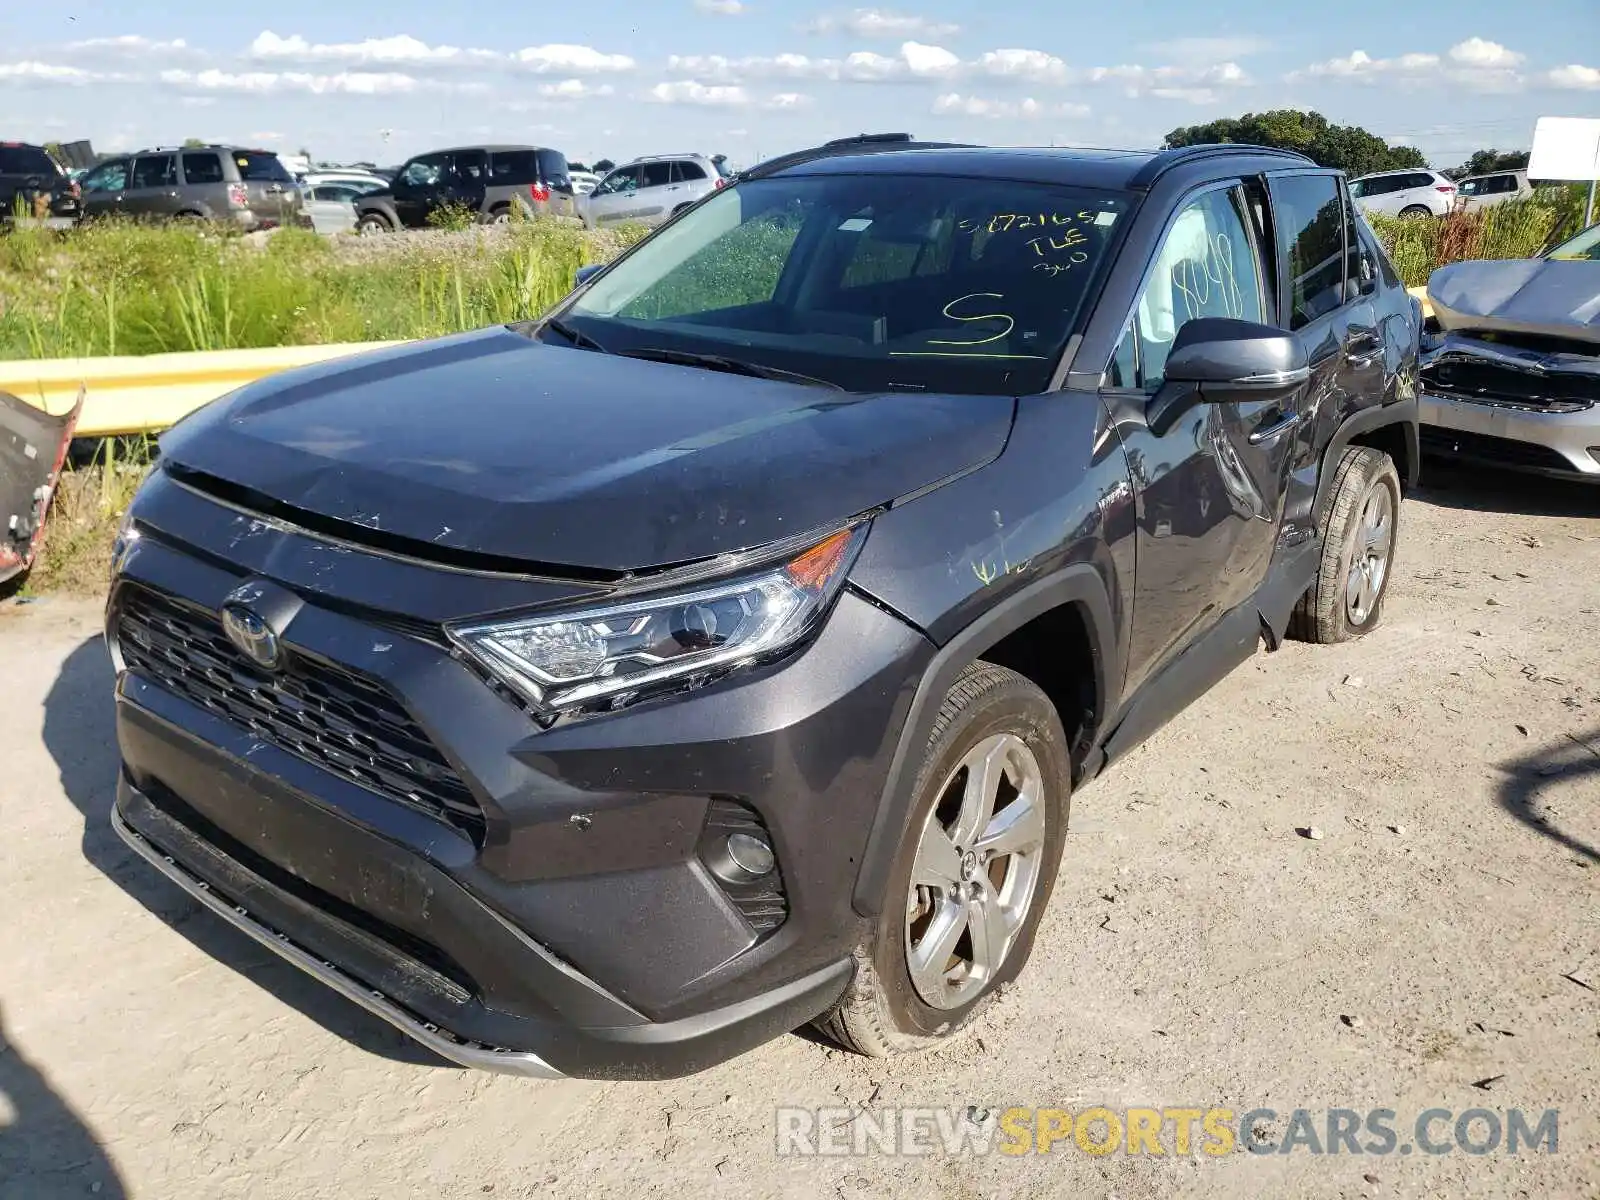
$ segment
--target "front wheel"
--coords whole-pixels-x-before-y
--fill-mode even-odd
[[[1323,552],[1317,578],[1292,615],[1288,633],[1299,640],[1325,644],[1347,641],[1366,634],[1379,623],[1398,543],[1401,497],[1399,475],[1391,458],[1380,450],[1360,446],[1347,448],[1336,467],[1324,532]]]
[[[392,232],[393,227],[387,219],[378,214],[370,213],[359,218],[356,227],[356,232],[362,236],[372,236]]]
[[[817,1022],[823,1034],[847,1048],[876,1058],[939,1044],[963,1029],[1025,965],[1060,862],[1068,820],[1071,771],[1065,736],[1054,706],[1039,688],[1013,671],[978,661],[965,670],[946,695],[929,740],[881,914],[869,941],[857,950],[855,980],[833,1010]]]

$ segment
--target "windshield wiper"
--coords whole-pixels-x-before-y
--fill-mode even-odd
[[[601,353],[610,353],[605,347],[593,338],[568,324],[560,319],[552,317],[543,322],[543,327],[550,329],[568,340],[573,346]]]
[[[622,356],[689,366],[760,378],[828,388],[834,390],[845,390],[838,384],[812,376],[719,355],[659,348],[640,348],[617,352]]]

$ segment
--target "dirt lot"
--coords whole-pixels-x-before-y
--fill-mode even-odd
[[[791,1036],[701,1077],[654,1085],[525,1081],[443,1067],[194,906],[122,849],[105,825],[114,776],[109,665],[96,635],[96,604],[62,599],[0,609],[0,1037],[0,1197],[196,1198],[598,1195],[867,1196],[1600,1195],[1600,492],[1439,473],[1406,507],[1399,572],[1384,628],[1358,645],[1261,655],[1077,800],[1061,880],[1030,969],[976,1035],[941,1053],[884,1065]],[[1558,1154],[1091,1157],[1062,1142],[1050,1156],[776,1158],[774,1106],[950,1106],[959,1113],[1016,1106],[1095,1106],[1396,1109],[1402,1133],[1423,1109],[1561,1109]]]

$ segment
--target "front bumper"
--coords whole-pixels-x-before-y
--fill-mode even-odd
[[[533,581],[488,580],[330,544],[227,508],[156,475],[135,508],[146,531],[121,558],[107,625],[118,660],[118,734],[124,769],[114,818],[136,849],[230,921],[447,1058],[488,1069],[615,1078],[675,1076],[704,1068],[800,1025],[828,1008],[846,986],[864,926],[851,893],[917,677],[933,652],[926,638],[847,590],[812,645],[784,664],[744,673],[701,691],[544,731],[426,633],[435,621],[549,599]],[[482,826],[469,832],[297,754],[224,706],[206,705],[128,662],[117,643],[120,610],[138,588],[178,598],[210,614],[247,578],[292,598],[293,614],[279,629],[291,653],[374,681],[410,713],[482,808]],[[739,804],[765,824],[780,865],[788,910],[775,929],[761,929],[707,868],[701,844],[718,811]],[[380,611],[395,596],[407,597],[408,615]]]
[[[1546,413],[1531,408],[1460,398],[1425,385],[1418,400],[1423,450],[1467,461],[1553,477],[1600,483],[1600,405],[1572,413]]]

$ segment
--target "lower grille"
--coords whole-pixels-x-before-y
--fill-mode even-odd
[[[1545,446],[1475,433],[1425,425],[1420,430],[1421,447],[1424,451],[1458,456],[1494,465],[1514,466],[1527,469],[1577,474],[1577,469],[1560,453]]]
[[[172,693],[227,719],[273,745],[334,774],[460,829],[482,844],[485,816],[468,788],[425,733],[384,686],[368,678],[301,654],[291,655],[281,670],[269,673],[258,670],[228,640],[212,612],[140,587],[129,587],[122,596],[117,628],[119,649],[127,666]]]
[[[1600,394],[1600,385],[1593,377],[1526,371],[1495,363],[1465,358],[1441,358],[1423,371],[1424,386],[1430,391],[1488,403],[1501,403],[1533,411],[1566,412],[1584,411],[1593,405]]]

